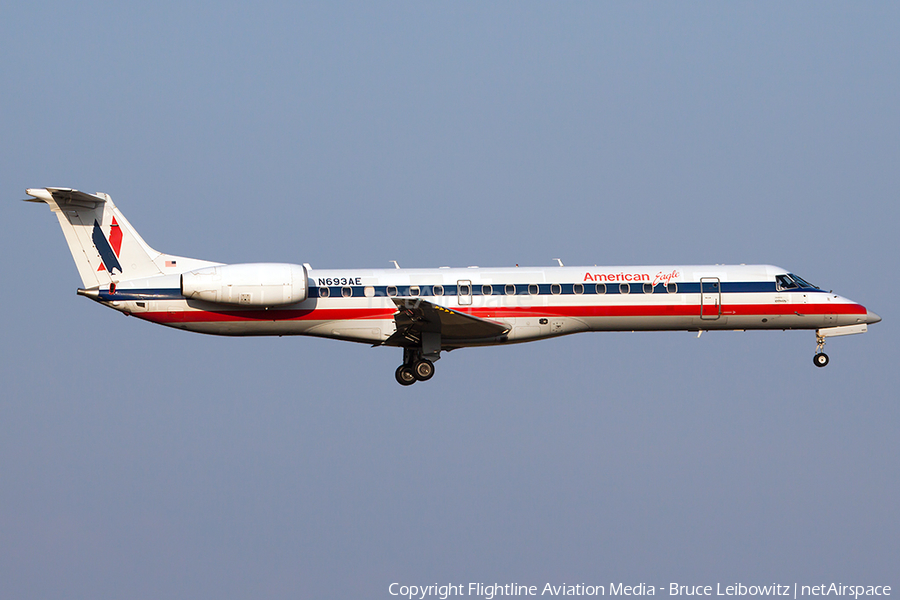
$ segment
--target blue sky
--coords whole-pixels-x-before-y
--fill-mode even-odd
[[[895,557],[900,553],[897,375],[888,347],[896,327],[897,192],[900,182],[900,48],[897,5],[824,3],[567,3],[155,3],[31,2],[0,8],[0,183],[4,199],[2,349],[0,417],[0,579],[11,597],[48,598],[387,598],[390,582],[668,583],[853,583],[898,585]],[[804,332],[585,334],[516,347],[463,350],[444,355],[431,382],[402,389],[392,379],[400,352],[311,338],[229,339],[187,334],[128,319],[75,295],[79,280],[56,220],[44,207],[19,202],[28,186],[106,191],[150,244],[165,252],[225,262],[310,262],[314,267],[467,266],[614,264],[773,263],[864,304],[885,318],[865,335],[830,340],[828,368],[813,367],[814,335]]]

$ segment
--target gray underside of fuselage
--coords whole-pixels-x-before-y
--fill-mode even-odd
[[[590,331],[666,331],[815,329],[820,327],[853,324],[859,320],[849,315],[841,317],[795,314],[767,316],[720,316],[713,318],[678,316],[623,317],[617,316],[591,317],[537,317],[505,319],[510,329],[507,335],[482,339],[442,339],[442,346],[448,348],[493,345],[522,342]],[[164,323],[168,326],[199,333],[228,336],[309,336],[343,340],[376,345],[385,342],[396,330],[392,319],[363,319],[336,321],[300,320],[294,321],[275,320],[269,321],[191,322],[189,313],[185,321]]]

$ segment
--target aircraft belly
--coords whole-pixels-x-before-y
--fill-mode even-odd
[[[679,316],[603,316],[585,318],[584,320],[592,331],[627,331],[680,330],[688,329],[696,326],[695,322],[700,323],[699,317]]]
[[[549,327],[544,328],[546,332],[542,332],[542,327],[539,326],[517,325],[511,331],[508,335],[509,341],[523,341],[533,339],[537,339],[549,335]]]
[[[184,303],[173,302],[164,304],[160,303],[156,310],[131,313],[137,318],[180,329],[207,334],[230,336],[250,336],[313,335],[357,340],[357,338],[377,342],[383,339],[384,320],[366,319],[347,321],[323,319],[311,319],[307,314],[273,313],[273,319],[260,318],[259,313],[244,317],[242,313],[247,311],[227,311],[220,313],[186,308]],[[363,333],[353,331],[359,328]]]
[[[866,314],[836,314],[832,315],[825,315],[828,317],[834,317],[827,320],[822,326],[824,327],[828,327],[836,325],[853,325],[866,322]]]
[[[730,330],[739,329],[804,329],[859,324],[865,317],[858,305],[842,300],[799,303],[777,302],[777,298],[748,294],[723,297],[718,315],[708,313],[700,314],[698,298],[688,295],[678,299],[633,299],[610,298],[601,304],[585,302],[544,306],[493,308],[487,311],[480,307],[464,311],[474,317],[508,325],[509,331],[503,336],[470,337],[452,335],[452,327],[445,332],[444,345],[450,347],[522,342],[588,331]],[[397,331],[393,311],[387,307],[298,305],[287,309],[245,310],[180,300],[129,301],[108,303],[112,307],[146,320],[176,328],[209,334],[232,336],[261,335],[265,336],[306,335],[381,345]]]
[[[302,333],[306,335],[366,343],[378,344],[387,339],[394,329],[393,321],[388,320],[362,319],[352,320],[327,321],[316,324]]]
[[[217,335],[234,336],[270,336],[293,335],[304,335],[315,322],[303,321],[206,321],[175,323],[166,323],[175,327],[197,332]]]
[[[525,341],[571,334],[590,330],[589,325],[581,318],[550,316],[546,317],[514,318],[505,320],[511,327],[506,339],[510,342]]]
[[[231,336],[266,336],[305,335],[368,343],[379,343],[385,339],[385,322],[376,320],[368,321],[320,321],[304,320],[300,321],[280,320],[278,321],[238,321],[170,323],[171,326],[201,333]]]
[[[715,319],[703,318],[696,316],[613,316],[593,317],[584,319],[592,331],[654,331],[677,330],[724,330],[747,329],[813,329],[824,326],[824,315],[780,314],[768,314],[763,310],[758,314],[724,314]],[[852,319],[851,323],[856,323],[857,319]]]

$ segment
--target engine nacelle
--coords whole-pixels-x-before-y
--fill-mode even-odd
[[[181,274],[181,294],[187,298],[219,303],[246,306],[268,307],[292,304],[306,300],[308,295],[307,274],[306,268],[301,265],[277,263],[250,263],[207,267]]]

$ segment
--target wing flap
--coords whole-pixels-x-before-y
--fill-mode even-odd
[[[455,340],[474,340],[495,338],[509,332],[508,325],[487,320],[438,305],[419,298],[414,299],[393,297],[393,301],[399,311],[394,315],[397,331],[384,343],[391,344],[403,339],[412,341],[421,340],[422,334],[426,332],[439,333],[444,343],[451,343]]]

